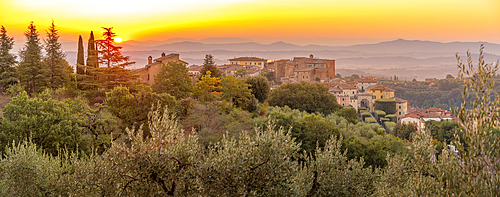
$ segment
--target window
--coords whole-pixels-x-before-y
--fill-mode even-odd
[[[399,106],[399,109],[401,109],[401,106]]]
[[[148,74],[147,79],[149,82],[150,78],[150,74]]]
[[[261,63],[258,63],[258,65],[261,65]]]
[[[355,94],[353,90],[352,94]]]
[[[382,100],[383,97],[384,96],[380,96]]]
[[[342,98],[342,101],[345,101],[345,98]]]
[[[345,103],[342,103],[343,106],[345,106]]]
[[[401,112],[399,112],[399,115],[401,115]]]
[[[245,62],[245,65],[247,65],[247,62]]]
[[[376,99],[376,96],[372,96],[372,99]]]

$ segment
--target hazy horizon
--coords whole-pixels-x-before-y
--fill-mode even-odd
[[[305,2],[297,0],[286,1],[280,0],[197,0],[171,1],[145,0],[139,2],[110,0],[105,2],[96,0],[78,1],[50,0],[46,1],[28,0],[0,1],[0,25],[5,26],[9,35],[19,40],[24,37],[23,33],[31,21],[36,25],[42,37],[45,37],[45,29],[54,21],[62,40],[78,40],[78,34],[88,38],[89,31],[94,31],[97,40],[101,37],[102,27],[114,27],[113,31],[125,41],[132,40],[142,41],[153,40],[160,41],[176,38],[185,38],[197,40],[222,37],[250,39],[260,42],[272,42],[281,41],[302,44],[312,44],[325,42],[320,38],[391,40],[399,38],[409,40],[427,40],[445,42],[470,42],[481,41],[495,43],[500,43],[500,0],[480,0],[473,2],[462,0],[440,0],[428,1],[406,0],[383,0],[379,1],[363,0],[343,0],[333,1],[313,0]]]

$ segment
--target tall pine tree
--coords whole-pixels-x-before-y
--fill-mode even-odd
[[[24,47],[20,52],[20,58],[19,71],[19,76],[21,84],[25,86],[29,92],[34,93],[36,91],[40,91],[46,88],[49,84],[50,74],[44,65],[42,61],[42,46],[40,45],[40,41],[39,34],[35,26],[32,21],[28,27],[28,30],[24,34],[27,41]]]
[[[103,66],[96,69],[97,79],[99,82],[98,84],[103,88],[108,90],[113,88],[117,86],[130,86],[137,77],[137,76],[133,74],[131,70],[124,67],[126,67],[135,63],[136,62],[130,62],[128,56],[123,56],[120,51],[123,47],[114,45],[114,39],[117,35],[112,31],[112,27],[108,28],[102,27],[105,31],[103,34],[103,39],[96,41],[99,56],[98,57],[98,63]]]
[[[11,85],[17,83],[17,78],[16,67],[14,67],[15,62],[16,64],[15,56],[9,53],[9,51],[13,48],[14,42],[14,38],[12,37],[7,36],[7,32],[3,25],[2,27],[1,25],[0,34],[0,85],[2,89],[6,89]]]
[[[214,59],[213,61],[213,57],[211,54],[207,54],[205,57],[203,65],[201,70],[200,71],[201,75],[200,78],[200,80],[202,76],[206,75],[207,71],[211,71],[211,76],[216,77],[221,77],[221,73],[220,72],[217,68]]]
[[[66,55],[62,52],[61,45],[59,41],[59,37],[56,27],[53,20],[51,26],[46,31],[47,35],[47,39],[45,39],[45,47],[46,55],[44,59],[44,63],[49,73],[50,78],[49,81],[49,87],[54,88],[58,88],[63,86],[68,80],[68,73],[64,71],[66,66],[69,65],[65,59]]]

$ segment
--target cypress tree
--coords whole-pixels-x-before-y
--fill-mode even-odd
[[[98,60],[98,54],[96,49],[96,45],[94,39],[93,31],[91,31],[90,36],[88,42],[88,51],[86,64],[88,68],[86,71],[86,74],[92,76],[92,73],[89,71],[92,69],[96,69],[99,67]]]
[[[42,46],[40,45],[40,41],[39,34],[35,26],[32,21],[28,27],[28,30],[24,34],[27,41],[23,49],[19,53],[21,61],[20,60],[19,68],[20,82],[26,87],[29,92],[35,93],[36,90],[40,91],[44,89],[48,86],[49,78],[49,73],[42,61]]]
[[[78,75],[82,75],[86,73],[85,72],[84,65],[85,67],[84,52],[83,43],[81,35],[79,37],[78,45],[77,58],[77,62],[76,64],[77,68],[76,70]]]
[[[8,52],[13,48],[14,42],[14,38],[12,37],[7,36],[7,32],[3,25],[2,27],[1,25],[0,32],[0,85],[3,89],[7,89],[10,85],[17,83],[17,78],[16,67],[13,66],[16,62],[16,57]]]
[[[84,85],[86,79],[85,72],[85,63],[84,56],[83,41],[81,35],[79,35],[78,47],[77,54],[76,70],[77,82],[77,89],[81,90],[84,89]]]
[[[45,46],[46,56],[44,60],[45,65],[49,72],[50,76],[49,84],[51,88],[55,88],[62,87],[64,83],[68,81],[68,73],[64,72],[65,65],[68,65],[67,61],[64,59],[66,55],[62,53],[61,44],[58,40],[60,36],[58,34],[56,27],[53,20],[51,26],[46,30],[47,34],[47,39],[45,39]]]

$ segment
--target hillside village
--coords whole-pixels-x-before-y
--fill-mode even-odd
[[[417,130],[425,130],[425,121],[457,120],[453,118],[451,112],[447,110],[434,107],[427,109],[412,107],[406,100],[395,97],[395,90],[379,84],[379,80],[389,80],[384,78],[379,78],[368,76],[363,76],[353,82],[348,82],[341,78],[336,77],[334,59],[327,59],[315,58],[312,53],[307,57],[294,57],[291,59],[270,60],[256,57],[236,57],[228,60],[230,64],[216,65],[222,76],[234,75],[232,76],[257,76],[264,72],[272,72],[274,76],[273,79],[271,89],[278,87],[282,84],[293,83],[304,81],[308,83],[317,83],[329,88],[329,93],[335,95],[338,104],[355,108],[361,120],[366,121],[364,116],[360,115],[366,110],[382,127],[386,127],[384,123],[386,121],[406,123],[412,123]],[[152,85],[154,82],[154,78],[160,71],[161,65],[166,64],[171,61],[181,63],[189,68],[189,74],[194,84],[201,75],[200,71],[203,67],[199,65],[189,65],[189,63],[180,59],[180,54],[174,53],[168,54],[162,53],[160,57],[153,59],[152,55],[148,57],[148,64],[142,68],[135,70],[136,74],[140,75],[140,82]],[[387,114],[377,116],[376,101],[388,100],[395,103],[395,113],[389,113],[392,111],[383,111]],[[384,117],[390,117],[395,116],[394,120]],[[432,79],[426,79],[427,82]]]

